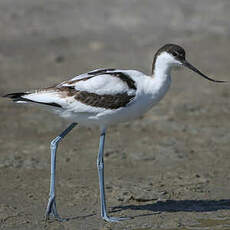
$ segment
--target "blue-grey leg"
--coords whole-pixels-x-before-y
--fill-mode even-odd
[[[57,219],[58,221],[62,221],[66,220],[59,217],[56,207],[55,192],[55,178],[56,160],[56,154],[58,145],[61,140],[78,124],[76,123],[72,123],[68,128],[64,130],[61,134],[51,141],[50,147],[51,153],[51,168],[50,185],[50,189],[49,198],[45,215],[45,218],[48,219],[51,214],[55,219]]]
[[[103,159],[104,151],[104,145],[105,141],[106,129],[102,129],[101,132],[100,139],[98,156],[97,160],[97,164],[99,180],[100,195],[101,209],[101,216],[105,221],[112,222],[118,222],[118,221],[130,219],[131,218],[125,218],[121,217],[119,218],[113,217],[109,217],[106,210],[106,201],[104,185],[104,163]]]

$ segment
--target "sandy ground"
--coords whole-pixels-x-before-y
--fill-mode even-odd
[[[105,160],[105,173],[107,197],[110,214],[114,216],[130,216],[134,219],[114,224],[105,223],[100,218],[98,182],[96,164],[96,160],[99,137],[99,130],[78,127],[60,144],[57,159],[57,207],[62,217],[70,217],[69,221],[62,223],[54,221],[44,222],[44,216],[49,190],[49,167],[50,161],[49,142],[66,127],[68,123],[39,108],[25,105],[16,105],[5,99],[0,99],[0,155],[0,229],[35,230],[40,229],[61,230],[66,229],[99,230],[139,230],[162,229],[174,230],[209,229],[230,229],[230,102],[230,84],[214,84],[200,78],[192,72],[184,70],[173,74],[173,83],[169,92],[160,104],[136,121],[109,128],[106,141]],[[149,74],[154,51],[165,43],[174,42],[186,48],[188,60],[204,72],[216,78],[229,80],[230,26],[230,0],[190,0],[163,0],[152,1],[118,0],[114,1],[102,0],[87,1],[83,0],[35,0],[0,0],[0,94],[49,86],[69,78],[74,75],[100,67],[115,67],[127,69],[137,69]]]

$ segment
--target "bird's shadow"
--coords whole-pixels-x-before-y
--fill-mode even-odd
[[[182,212],[180,211],[187,212],[209,212],[221,210],[230,210],[230,200],[228,199],[224,199],[220,200],[175,200],[159,201],[155,203],[140,205],[131,205],[117,206],[112,208],[111,212],[117,212],[123,210],[139,210],[152,211],[153,213],[147,215],[151,215],[155,213],[164,212]],[[140,215],[138,216],[142,216],[144,215]]]
[[[115,213],[124,210],[135,210],[146,211],[150,211],[153,213],[135,215],[131,217],[131,219],[133,218],[152,215],[163,212],[182,212],[180,211],[187,212],[209,212],[221,210],[230,210],[230,199],[223,199],[221,200],[173,200],[159,201],[155,203],[150,203],[142,205],[143,204],[116,206],[111,208],[110,213]],[[93,212],[93,213],[86,215],[65,218],[66,221],[81,219],[90,218],[88,217],[96,216],[96,213]],[[54,219],[49,221],[52,222],[56,220]]]

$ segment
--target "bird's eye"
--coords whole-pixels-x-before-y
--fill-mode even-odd
[[[178,55],[174,50],[172,53],[173,56],[177,56]]]

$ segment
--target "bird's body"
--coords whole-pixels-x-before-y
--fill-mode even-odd
[[[91,126],[96,125],[102,127],[106,127],[110,125],[129,120],[134,119],[138,117],[147,111],[163,97],[167,91],[170,85],[171,79],[169,74],[164,77],[160,76],[148,76],[138,71],[132,70],[106,69],[99,69],[77,76],[67,81],[65,81],[53,87],[23,93],[16,99],[18,103],[23,102],[34,102],[47,107],[52,110],[60,116],[85,126]]]
[[[19,93],[13,93],[5,95],[18,103],[31,103],[40,104],[49,108],[59,115],[74,122],[68,128],[51,142],[51,171],[50,194],[46,212],[47,219],[52,214],[57,220],[62,220],[57,213],[55,195],[55,176],[56,152],[58,144],[78,123],[87,126],[97,125],[101,128],[101,132],[99,149],[97,163],[98,168],[99,182],[101,201],[101,215],[104,220],[111,222],[122,220],[125,218],[117,218],[109,217],[106,210],[106,204],[104,186],[104,171],[103,154],[106,129],[109,125],[137,118],[159,102],[169,89],[171,81],[170,73],[173,67],[184,66],[192,70],[208,80],[215,82],[224,82],[211,79],[202,73],[186,61],[184,49],[177,45],[171,44],[167,44],[158,50],[154,57],[152,71],[152,75],[148,76],[141,72],[133,70],[107,69],[98,69],[75,77],[52,87],[31,91]]]

